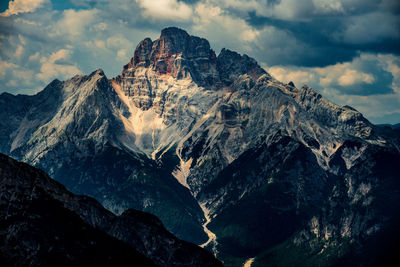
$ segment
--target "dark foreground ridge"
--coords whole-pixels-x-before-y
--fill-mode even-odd
[[[0,153],[0,266],[147,266],[223,266],[210,253],[193,244],[178,239],[166,230],[159,219],[153,215],[135,210],[128,210],[120,216],[116,216],[102,207],[96,200],[85,196],[78,196],[71,193],[63,186],[49,177],[42,171],[23,163],[18,162]]]

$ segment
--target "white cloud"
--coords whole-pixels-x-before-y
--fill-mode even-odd
[[[216,45],[216,41],[220,41],[222,47],[227,47],[231,49],[236,49],[241,52],[250,51],[248,44],[254,41],[259,34],[259,31],[250,26],[245,20],[239,17],[235,17],[226,12],[218,6],[213,5],[209,3],[198,3],[195,8],[193,19],[194,24],[193,29],[197,35],[204,36],[211,41],[213,45]]]
[[[28,60],[31,61],[35,61],[39,59],[40,55],[40,53],[38,52],[34,53],[33,55],[29,56]]]
[[[24,47],[26,44],[26,40],[20,33],[18,36],[19,44],[15,46],[17,46],[17,47],[15,51],[14,55],[16,59],[20,59],[22,56],[24,52]]]
[[[3,12],[4,13],[0,13],[0,16],[8,17],[12,15],[16,15],[22,13],[32,12],[44,5],[46,3],[50,1],[48,0],[11,0],[8,5],[8,9]]]
[[[146,17],[149,17],[156,20],[187,20],[191,17],[192,13],[191,6],[179,1],[175,0],[136,0],[140,7],[144,9],[143,15]]]
[[[24,47],[22,45],[18,45],[14,55],[17,59],[20,59],[24,51]]]
[[[364,8],[368,8],[372,10],[376,10],[380,2],[389,2],[393,5],[394,0],[385,0],[381,1],[351,0],[282,0],[275,1],[265,0],[204,0],[203,2],[219,6],[224,9],[233,9],[237,13],[245,14],[249,12],[254,12],[259,16],[295,21],[301,21],[310,20],[314,17],[318,17],[322,15],[347,15]]]
[[[94,43],[96,47],[102,49],[106,49],[105,42],[101,40],[95,40]]]
[[[266,11],[268,1],[264,0],[209,0],[207,1],[202,1],[205,3],[209,5],[219,6],[223,9],[233,9],[236,11],[248,12],[253,11],[259,10],[262,13]]]
[[[134,44],[133,44],[127,39],[123,36],[119,35],[115,35],[117,36],[112,36],[108,38],[107,37],[106,44],[107,42],[107,47],[112,48],[126,48],[136,45]]]
[[[103,31],[108,28],[107,27],[108,25],[106,23],[102,22],[93,26],[94,29],[99,31]]]
[[[275,66],[267,67],[268,72],[277,79],[286,83],[292,81],[300,86],[304,84],[309,83],[323,87],[333,87],[338,85],[344,87],[359,84],[373,84],[376,80],[373,74],[365,72],[358,68],[361,68],[365,62],[373,60],[376,61],[384,55],[363,54],[356,58],[351,62],[339,63],[324,67],[316,67],[312,68],[302,67],[291,67]],[[386,63],[376,67],[382,69],[389,69],[384,67]],[[397,71],[396,67],[393,63],[392,70]],[[394,72],[393,75],[397,75]]]
[[[122,49],[118,50],[116,59],[120,62],[127,62],[129,59],[128,51],[125,49]]]
[[[99,10],[95,9],[87,10],[77,10],[69,9],[63,11],[62,17],[57,23],[55,27],[55,35],[61,35],[67,34],[71,37],[76,39],[76,38],[81,36],[87,30],[88,26],[94,23],[98,17]]]
[[[364,83],[371,84],[375,81],[374,77],[370,74],[365,73],[352,69],[346,69],[344,73],[338,78],[338,84],[342,86],[347,86],[352,85],[358,83]]]
[[[4,86],[13,88],[15,92],[23,92],[23,88],[27,88],[33,89],[30,87],[35,86],[36,81],[34,75],[35,71],[31,69],[24,68],[16,64],[10,62],[4,61],[0,57],[0,80],[5,81],[1,84],[3,85],[0,89],[0,93],[5,90]]]
[[[48,57],[42,57],[40,60],[41,65],[40,72],[35,76],[40,80],[45,82],[49,82],[52,78],[59,78],[66,79],[78,74],[83,73],[79,69],[76,64],[59,64],[70,59],[72,51],[67,49],[60,49],[60,50],[52,54]]]
[[[15,64],[10,62],[4,61],[0,58],[0,77],[2,80],[5,76],[8,70],[18,68],[18,65]]]
[[[318,13],[343,13],[344,11],[344,9],[341,2],[336,0],[313,0],[313,3]]]
[[[274,66],[267,69],[270,74],[275,78],[280,81],[286,82],[287,83],[291,81],[295,83],[297,85],[301,85],[306,84],[311,82],[315,79],[315,75],[313,72],[301,70],[296,70],[292,71],[280,66]]]
[[[13,77],[17,78],[19,83],[25,86],[29,86],[34,84],[34,74],[35,74],[33,70],[21,69],[14,69],[12,73]]]
[[[258,0],[259,1],[252,0],[248,1],[244,0],[208,0],[204,1],[210,3],[220,6],[222,8],[231,8],[235,10],[235,12],[255,12],[258,16],[276,18],[290,20],[299,20],[310,19],[304,14],[312,15],[318,11],[314,4],[312,0],[305,0],[301,1],[295,0],[282,0],[278,1]],[[321,8],[326,7],[321,3]],[[320,0],[318,0],[318,2],[323,2]]]

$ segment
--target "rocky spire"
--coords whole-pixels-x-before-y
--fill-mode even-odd
[[[151,39],[150,38],[146,38],[140,42],[136,48],[134,53],[134,57],[132,58],[131,63],[133,66],[142,65],[146,67],[148,66],[149,62],[149,56],[152,50],[153,43]]]

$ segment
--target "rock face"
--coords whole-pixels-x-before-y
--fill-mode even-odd
[[[210,253],[193,244],[178,239],[166,230],[159,219],[153,215],[131,209],[126,211],[120,216],[116,216],[102,207],[96,200],[88,197],[75,195],[67,191],[65,187],[51,179],[45,173],[26,164],[17,162],[0,153],[0,218],[1,224],[0,245],[1,259],[6,265],[29,266],[61,266],[80,265],[130,266],[134,263],[143,266],[223,266]]]
[[[250,57],[225,49],[216,56],[207,40],[192,36],[178,28],[167,28],[162,31],[159,39],[153,41],[148,38],[139,43],[130,62],[124,66],[121,75],[108,80],[100,70],[88,76],[80,76],[64,82],[55,81],[36,96],[15,96],[4,94],[0,96],[1,103],[13,103],[0,106],[0,115],[12,119],[8,125],[1,119],[0,150],[44,169],[75,192],[88,194],[95,197],[108,208],[118,213],[128,208],[134,208],[155,213],[171,231],[180,237],[201,244],[207,240],[202,225],[207,221],[208,236],[211,230],[216,236],[207,246],[228,266],[240,266],[249,258],[255,258],[253,264],[265,265],[269,261],[278,265],[310,264],[336,265],[345,260],[362,259],[366,252],[373,250],[372,240],[386,234],[397,222],[399,186],[397,167],[400,162],[400,137],[395,129],[374,126],[354,108],[337,106],[308,86],[297,88],[293,83],[285,84],[274,79]],[[293,262],[280,261],[284,252],[292,255]],[[49,103],[43,111],[40,103]],[[385,208],[379,203],[390,203]],[[59,93],[48,94],[52,90]]]
[[[124,116],[129,113],[130,103],[119,97],[102,70],[98,70],[87,76],[76,76],[66,82],[54,81],[36,96],[15,96],[4,94],[0,97],[4,104],[0,108],[2,115],[12,118],[12,123],[8,125],[6,117],[1,121],[5,136],[12,136],[1,145],[8,154],[45,170],[75,193],[89,195],[98,199],[107,208],[118,214],[129,208],[133,208],[151,212],[159,216],[168,228],[180,237],[200,244],[206,237],[202,229],[203,214],[198,204],[187,189],[180,185],[171,174],[174,166],[161,166],[149,159],[135,144],[135,137],[126,126],[130,126]],[[149,136],[145,131],[138,141],[148,144]],[[11,109],[5,101],[16,106]],[[13,110],[20,105],[19,110]],[[142,128],[147,127],[142,122]],[[183,222],[187,227],[182,227]]]
[[[138,67],[151,67],[158,75],[170,75],[175,78],[183,78],[190,77],[194,80],[202,85],[213,85],[218,78],[216,70],[216,56],[214,51],[210,49],[210,45],[207,40],[199,37],[191,36],[186,32],[177,28],[172,27],[162,30],[160,38],[153,42],[148,37],[140,42],[135,51],[134,56],[129,64],[123,67],[127,69]]]
[[[160,38],[153,42],[151,39],[147,38],[139,43],[130,62],[126,65],[120,77],[117,77],[122,90],[126,95],[134,98],[134,102],[136,106],[144,110],[148,109],[152,106],[154,97],[157,95],[158,83],[159,82],[158,76],[163,76],[164,79],[170,76],[177,79],[190,78],[198,84],[202,86],[213,86],[218,80],[218,73],[216,69],[216,56],[214,51],[210,49],[210,43],[205,39],[192,36],[180,29],[172,27],[162,30]],[[143,70],[151,70],[151,74],[150,72]]]

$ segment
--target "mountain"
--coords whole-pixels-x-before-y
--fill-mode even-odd
[[[173,166],[162,166],[146,156],[133,142],[134,136],[125,129],[123,118],[129,114],[128,107],[113,88],[101,69],[87,76],[75,76],[70,80],[63,82],[56,80],[51,83],[39,94],[27,97],[2,94],[0,102],[0,113],[3,120],[0,122],[6,141],[1,144],[2,152],[41,168],[63,184],[74,193],[88,195],[96,198],[107,208],[118,214],[129,208],[133,208],[150,212],[156,214],[171,231],[189,241],[202,242],[207,239],[201,226],[203,214],[197,202],[191,195],[188,189],[182,186],[172,175]],[[170,161],[177,157],[170,154]],[[169,161],[166,156],[163,161]],[[7,140],[5,136],[12,137]]]
[[[5,265],[28,266],[68,266],[75,265],[130,266],[134,263],[143,266],[223,266],[210,253],[193,244],[178,239],[165,229],[160,220],[152,214],[130,209],[118,217],[104,208],[95,200],[89,197],[73,195],[63,186],[49,177],[42,171],[23,163],[18,162],[0,153],[0,211],[1,230],[0,239],[0,259]]]
[[[224,48],[217,56],[206,39],[192,36],[180,29],[172,27],[163,30],[158,40],[145,39],[139,43],[130,62],[124,66],[121,75],[108,80],[100,69],[88,76],[76,76],[66,82],[54,81],[36,96],[0,94],[0,145],[1,151],[45,170],[74,192],[93,196],[109,209],[118,214],[129,207],[154,213],[161,219],[168,229],[179,237],[202,245],[211,251],[228,266],[240,266],[250,258],[255,266],[275,265],[280,266],[299,264],[330,266],[358,261],[370,266],[383,255],[373,244],[373,240],[387,240],[398,224],[400,183],[397,167],[400,163],[400,135],[394,130],[373,125],[352,107],[336,105],[306,85],[300,88],[277,81],[248,56]]]
[[[387,127],[391,128],[396,129],[400,128],[400,123],[396,123],[398,124],[378,124],[377,126],[383,127]]]

